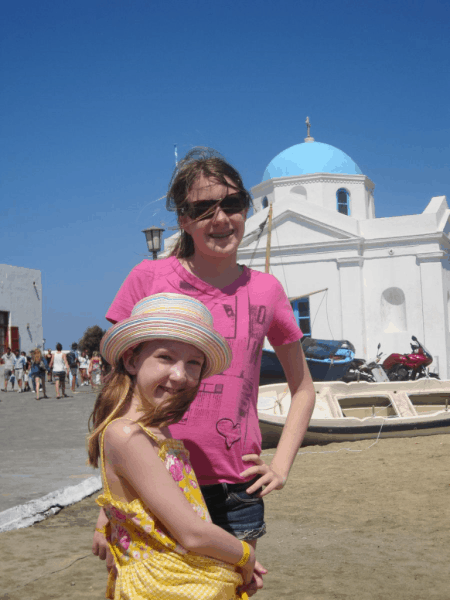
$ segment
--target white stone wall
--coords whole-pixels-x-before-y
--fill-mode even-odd
[[[444,197],[433,198],[422,214],[382,219],[360,220],[342,215],[302,199],[294,201],[291,196],[273,204],[273,220],[271,258],[271,271],[280,281],[291,300],[327,288],[326,292],[310,296],[312,337],[330,339],[348,339],[355,345],[357,356],[373,359],[379,342],[386,358],[391,353],[410,353],[411,336],[415,335],[433,355],[434,361],[430,368],[444,378],[450,378],[450,263],[449,252],[450,212]],[[256,235],[267,214],[267,210],[257,213],[248,220],[245,235],[238,254],[238,261],[264,271],[267,236],[267,227],[256,246]]]
[[[350,216],[358,220],[374,218],[374,206],[373,195],[374,185],[369,178],[363,175],[350,175],[318,173],[294,177],[276,178],[262,183],[252,188],[255,211],[261,211],[263,198],[266,197],[270,204],[287,200],[303,200],[318,207],[325,208],[330,211],[337,212],[337,191],[344,188],[349,195]]]
[[[0,310],[10,312],[10,326],[15,326],[19,328],[20,344],[20,349],[28,352],[39,345],[42,347],[43,337],[42,314],[42,293],[41,272],[38,270],[0,264]]]

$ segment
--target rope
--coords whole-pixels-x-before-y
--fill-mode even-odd
[[[254,259],[256,251],[258,247],[259,241],[261,237],[268,219],[268,215],[264,222],[259,225],[260,229],[260,231],[256,240],[256,245],[249,263],[248,268],[250,268]]]
[[[60,572],[69,568],[70,567],[75,563],[80,560],[82,560],[86,558],[92,557],[92,553],[77,558],[67,565],[66,566],[56,570],[49,572],[44,573],[41,575],[31,580],[26,583],[14,588],[9,591],[14,591],[20,589],[21,589],[34,582],[44,577]],[[6,598],[8,597],[7,595]]]
[[[381,417],[383,421],[380,427],[380,429],[374,442],[373,442],[366,448],[360,449],[344,448],[340,448],[336,450],[327,450],[312,452],[302,452],[299,450],[295,455],[309,455],[329,453],[337,453],[345,450],[349,452],[363,452],[369,449],[378,443],[382,430],[384,424],[390,417]],[[261,453],[261,456],[274,456],[276,453]],[[393,406],[391,401],[386,408]],[[376,412],[373,416],[377,416]]]

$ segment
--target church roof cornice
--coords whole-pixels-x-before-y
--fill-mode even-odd
[[[275,178],[265,181],[251,188],[253,195],[258,196],[269,193],[275,188],[281,187],[319,183],[335,183],[340,185],[351,184],[364,184],[369,190],[373,191],[376,185],[365,175],[334,174],[326,173],[315,173],[304,175]]]
[[[345,240],[352,239],[364,240],[361,236],[356,236],[352,233],[335,225],[331,225],[323,221],[296,211],[291,209],[283,210],[279,214],[274,214],[272,222],[272,230],[274,230],[285,221],[290,218],[304,225],[309,225],[321,230],[334,237],[335,240],[340,238]],[[268,235],[267,234],[267,222],[261,217],[262,211],[256,214],[260,215],[259,223],[255,224],[252,230],[245,234],[241,243],[241,248],[245,248],[251,244],[261,235]],[[261,226],[264,222],[264,228],[263,233],[261,233]],[[279,208],[275,203],[274,205],[274,212]],[[269,209],[262,209],[267,213]],[[352,217],[346,217],[348,220]]]

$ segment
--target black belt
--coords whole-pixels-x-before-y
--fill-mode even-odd
[[[199,486],[207,492],[222,491],[226,493],[226,490],[233,492],[237,492],[244,491],[252,485],[256,481],[261,477],[259,475],[253,479],[249,481],[242,483],[238,483],[234,484],[230,483],[226,483],[222,484],[222,483],[209,485],[205,485]]]

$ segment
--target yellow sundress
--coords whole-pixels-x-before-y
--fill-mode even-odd
[[[109,520],[106,537],[116,565],[117,575],[112,568],[108,578],[106,598],[113,600],[245,600],[249,597],[243,592],[240,596],[235,589],[243,583],[241,575],[229,564],[188,551],[174,540],[165,527],[143,504],[139,498],[127,503],[117,500],[111,495],[106,477],[104,462],[103,434],[101,440],[101,463],[104,491],[96,501],[104,510]],[[189,454],[182,441],[170,438],[161,441],[147,428],[137,423],[159,446],[158,455],[195,511],[204,521],[212,522],[189,459]]]

